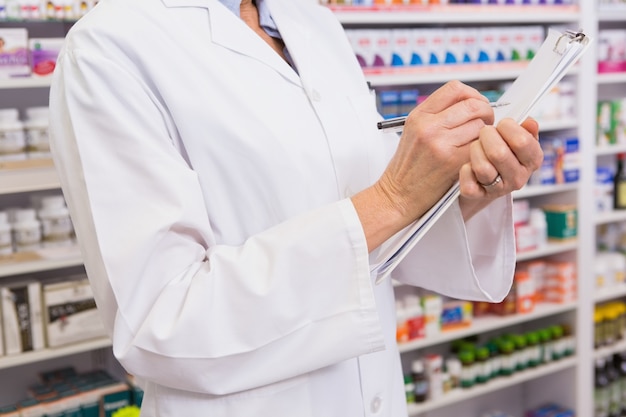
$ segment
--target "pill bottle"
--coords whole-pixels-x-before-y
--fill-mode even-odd
[[[36,215],[36,210],[32,208],[18,209],[14,214],[15,216],[15,221],[12,225],[13,231],[13,237],[16,252],[34,251],[41,248],[41,241],[42,237],[41,228],[41,224]]]
[[[62,195],[45,196],[41,200],[41,206],[37,214],[40,221],[41,221],[43,246],[47,247],[70,246],[73,242],[73,229],[69,213]]]
[[[15,108],[7,108],[5,109],[0,109],[0,161],[21,160],[26,159],[26,145],[25,134],[23,124],[19,117],[19,111]]]
[[[9,220],[8,213],[4,211],[0,211],[0,257],[5,256],[11,255],[13,251],[12,242],[12,229]]]
[[[531,208],[529,218],[530,224],[534,233],[535,241],[535,247],[538,249],[544,249],[547,245],[548,241],[547,228],[547,224],[545,212],[539,208]]]
[[[48,120],[49,108],[45,106],[41,107],[30,107],[25,109],[25,116],[24,125],[27,154],[29,158],[51,158],[48,130],[49,121]]]

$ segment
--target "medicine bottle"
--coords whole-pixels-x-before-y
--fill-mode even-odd
[[[619,153],[617,156],[616,170],[613,179],[613,209],[626,209],[626,170],[624,165],[626,164],[626,153]]]
[[[528,365],[528,354],[526,340],[524,336],[516,334],[512,336],[512,341],[515,347],[515,371],[521,371],[527,369]]]
[[[626,352],[619,352],[613,355],[613,361],[614,365],[618,372],[620,381],[621,393],[621,402],[620,417],[626,416]]]
[[[462,371],[462,365],[460,361],[457,357],[451,357],[446,360],[445,366],[448,374],[449,374],[450,378],[451,387],[453,390],[460,387]]]
[[[595,363],[594,384],[594,417],[608,417],[610,401],[610,391],[608,375],[607,375],[605,367],[606,360],[603,358],[598,358]]]
[[[526,335],[526,340],[528,355],[528,367],[532,368],[538,366],[541,361],[541,351],[539,345],[539,339],[537,333],[533,332],[528,332]]]
[[[476,349],[475,355],[476,361],[476,383],[480,384],[485,383],[489,381],[491,377],[491,368],[489,360],[489,349],[483,346]]]
[[[25,116],[24,125],[26,141],[26,150],[29,158],[51,158],[48,130],[49,126],[48,127],[49,108],[44,106],[45,107],[30,107],[25,109]]]
[[[512,375],[515,371],[516,367],[514,352],[515,347],[512,341],[507,339],[503,339],[499,341],[500,359],[500,375],[504,376],[508,376]]]
[[[13,251],[12,242],[12,230],[9,222],[8,215],[5,211],[0,211],[0,256],[6,256],[11,255]]]
[[[475,355],[474,350],[465,349],[460,352],[459,353],[458,357],[462,365],[461,378],[461,388],[470,388],[474,386],[476,382],[476,378]]]
[[[65,204],[64,196],[60,195],[54,195],[41,198],[41,207],[38,211],[38,216],[41,221],[43,243],[44,247],[70,246],[73,242],[73,229],[68,210]]]
[[[561,326],[563,330],[564,350],[563,354],[566,357],[573,355],[576,349],[575,345],[576,341],[572,331],[572,327],[568,324],[564,324]]]
[[[619,373],[614,364],[612,358],[607,358],[606,363],[606,371],[607,377],[609,381],[609,417],[620,417],[621,401],[621,390]]]
[[[597,349],[605,345],[604,328],[604,314],[600,308],[596,307],[594,314],[594,348]]]
[[[539,208],[531,208],[529,216],[529,223],[532,228],[534,234],[535,240],[535,245],[537,249],[542,249],[546,247],[548,242],[547,228],[547,224],[545,212]]]
[[[13,237],[16,252],[34,251],[41,248],[41,240],[42,236],[41,229],[41,223],[36,217],[36,213],[35,209],[29,208],[17,210],[14,214],[15,218],[15,222],[12,224],[13,232]]]
[[[498,346],[498,343],[496,339],[490,341],[485,345],[489,350],[489,358],[491,373],[490,379],[500,376],[501,366],[501,361],[500,354]]]
[[[407,316],[406,309],[403,302],[399,300],[396,300],[396,341],[399,343],[405,343],[409,341],[409,332]]]
[[[412,361],[411,367],[413,383],[415,388],[415,394],[414,396],[416,404],[417,403],[425,402],[428,397],[429,391],[429,382],[425,372],[425,369],[423,361],[419,359]]]
[[[7,108],[5,109],[0,109],[0,161],[21,160],[26,159],[26,142],[23,124],[19,118],[19,113],[17,108]]]
[[[415,387],[412,376],[408,374],[404,376],[404,383],[406,402],[410,404],[411,403],[415,403]]]
[[[408,339],[413,340],[423,338],[425,335],[425,319],[419,296],[415,295],[409,295],[404,298],[404,305],[407,323],[408,333]]]
[[[550,329],[552,336],[552,347],[553,345],[552,356],[553,360],[558,360],[564,357],[565,349],[563,337],[563,330],[561,326],[557,325],[552,325]]]
[[[552,350],[553,350],[552,339],[552,335],[550,330],[544,328],[539,331],[540,339],[542,350],[542,363],[545,364],[552,362],[553,355]]]

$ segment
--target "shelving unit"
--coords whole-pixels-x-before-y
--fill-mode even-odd
[[[109,369],[113,375],[121,375],[121,369],[112,357],[110,340],[105,337],[74,344],[11,355],[0,356],[0,379],[11,384],[5,383],[0,391],[0,406],[22,399],[26,394],[26,387],[36,381],[38,371],[73,365],[80,371],[101,367]],[[22,205],[30,196],[40,194],[60,193],[60,184],[52,159],[29,159],[12,161],[0,161],[0,196],[3,208]],[[82,257],[78,247],[43,248],[35,252],[22,253],[0,258],[0,283],[31,277],[38,277],[45,281],[49,277],[67,276],[84,272]],[[19,109],[31,106],[46,106],[51,81],[50,77],[33,77],[0,78],[0,108],[15,107]],[[58,37],[64,35],[73,22],[35,21],[14,22],[0,21],[0,27],[27,27],[32,37]]]
[[[440,351],[454,339],[543,323],[556,319],[570,322],[575,329],[577,355],[530,371],[525,371],[506,379],[498,378],[484,385],[447,394],[440,398],[419,404],[409,404],[409,414],[414,417],[440,417],[463,414],[469,416],[485,411],[494,401],[493,393],[497,391],[497,403],[510,408],[504,410],[515,416],[524,415],[525,409],[539,405],[544,401],[555,401],[572,408],[581,416],[593,416],[593,382],[592,366],[594,354],[589,341],[593,338],[592,315],[595,300],[587,295],[593,293],[593,259],[595,234],[592,229],[600,219],[591,222],[595,213],[589,208],[594,182],[595,163],[591,160],[596,153],[585,151],[592,146],[595,133],[595,85],[624,82],[626,74],[597,76],[596,71],[596,54],[588,53],[567,77],[577,80],[577,116],[575,120],[562,120],[540,123],[542,133],[562,131],[580,137],[581,177],[578,183],[549,186],[528,186],[513,194],[514,199],[529,199],[532,207],[551,203],[575,203],[579,208],[579,230],[577,240],[550,244],[545,249],[518,253],[518,262],[540,259],[549,259],[573,261],[578,265],[579,299],[575,302],[561,305],[539,304],[531,314],[502,317],[477,317],[469,327],[442,333],[435,337],[411,342],[400,346],[403,362],[408,362],[422,351]],[[562,7],[463,5],[427,6],[397,10],[402,6],[384,8],[334,7],[334,11],[345,27],[373,28],[472,25],[533,24],[580,27],[592,36],[596,37],[598,20],[595,2],[583,0],[580,4]],[[365,70],[366,77],[372,86],[384,88],[405,85],[416,86],[441,84],[451,79],[457,79],[472,84],[515,79],[527,64],[513,63],[481,65],[439,65],[428,68],[389,70]],[[595,301],[619,296],[617,292],[597,294]],[[612,214],[613,218],[626,219],[626,215]],[[580,227],[585,222],[594,226]],[[594,94],[587,94],[591,88]]]
[[[552,244],[543,249],[518,254],[518,261],[546,258],[572,260],[577,263],[579,300],[565,304],[539,304],[532,313],[514,316],[477,318],[471,326],[399,346],[402,354],[407,359],[423,350],[439,348],[458,338],[546,322],[558,317],[574,324],[577,338],[577,355],[466,390],[460,390],[433,401],[409,407],[410,416],[419,417],[440,417],[459,414],[454,411],[459,407],[467,408],[467,414],[483,405],[488,406],[495,392],[501,402],[511,404],[515,416],[522,416],[524,407],[536,406],[541,401],[551,399],[574,408],[579,416],[593,416],[593,359],[626,350],[626,341],[596,351],[592,350],[593,326],[591,318],[596,304],[626,297],[626,286],[598,291],[594,288],[594,264],[597,225],[626,221],[626,212],[596,213],[590,202],[593,191],[598,158],[609,158],[619,152],[626,152],[626,146],[595,148],[595,103],[608,89],[626,98],[626,73],[612,74],[596,74],[597,53],[593,44],[577,67],[569,75],[577,80],[577,119],[542,122],[542,132],[574,131],[581,140],[581,177],[579,183],[550,186],[529,186],[513,194],[515,199],[530,199],[538,204],[549,202],[576,202],[578,207],[578,237],[576,241]],[[555,25],[571,24],[583,28],[592,37],[597,37],[599,29],[607,25],[623,25],[626,20],[626,10],[598,10],[595,1],[581,0],[577,6],[478,6],[469,5],[394,7],[378,10],[349,7],[334,10],[344,26],[374,27],[530,24]],[[524,69],[525,63],[443,66],[418,70],[385,70],[369,71],[365,74],[373,87],[389,87],[405,85],[440,84],[454,78],[470,83],[512,80]],[[6,198],[21,194],[59,189],[59,182],[51,161],[41,161],[35,165],[13,163],[0,166],[0,195]],[[47,349],[10,357],[0,357],[0,379],[12,380],[21,373],[20,368],[48,361],[71,361],[73,355],[88,356],[93,352],[110,352],[109,339],[97,339],[83,343],[55,349]],[[45,253],[34,259],[0,260],[0,279],[66,269],[73,270],[83,265],[78,250],[64,252]],[[19,100],[19,104],[45,103],[50,82],[48,78],[24,78],[0,79],[0,90],[5,92],[0,104],[5,105],[9,97]],[[67,28],[67,23],[60,23],[52,31],[56,36]],[[15,394],[9,391],[0,396],[0,405]],[[48,22],[38,30],[47,30],[55,25]]]

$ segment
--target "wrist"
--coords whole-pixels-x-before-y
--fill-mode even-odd
[[[363,229],[367,243],[368,249],[371,252],[396,233],[408,225],[412,221],[407,214],[406,207],[401,203],[402,199],[396,197],[392,190],[385,186],[379,181],[370,187],[354,195],[351,199],[357,213]]]

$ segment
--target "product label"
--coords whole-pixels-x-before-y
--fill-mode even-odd
[[[616,184],[616,196],[615,196],[618,208],[619,207],[626,207],[626,181],[624,182],[620,182]]]

